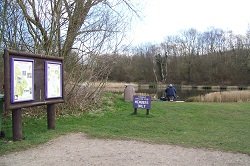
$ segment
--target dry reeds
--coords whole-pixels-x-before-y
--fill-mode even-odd
[[[134,83],[130,83],[122,82],[118,83],[120,82],[107,82],[105,85],[104,91],[113,92],[124,92],[125,85],[133,85],[136,91],[138,89],[138,85]]]
[[[205,102],[250,102],[250,90],[245,90],[241,91],[228,91],[218,92],[214,92],[199,96],[193,97],[189,99],[188,100],[188,101]]]

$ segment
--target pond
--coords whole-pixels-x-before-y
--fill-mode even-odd
[[[223,90],[217,89],[218,90],[207,89],[187,88],[181,88],[180,86],[176,86],[177,94],[178,97],[177,100],[182,101],[184,101],[190,97],[192,97],[206,94],[212,92],[221,91]],[[149,89],[143,88],[137,88],[139,89],[135,92],[138,93],[144,93],[152,95],[154,95],[159,99],[161,97],[165,96],[165,88],[147,88]]]
[[[238,90],[250,90],[250,86],[213,86],[195,85],[175,85],[175,87],[177,91],[177,96],[178,96],[177,100],[182,101],[184,101],[191,97],[198,96],[213,92],[227,91]],[[124,92],[125,85],[132,85],[135,89],[136,93],[139,95],[149,95],[159,99],[164,96],[165,96],[165,93],[166,85],[160,84],[159,85],[153,84],[134,84],[116,83],[110,83],[105,87],[105,91],[114,92]]]

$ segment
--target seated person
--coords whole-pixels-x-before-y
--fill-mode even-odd
[[[170,84],[166,89],[165,91],[166,95],[168,101],[174,101],[172,100],[176,99],[176,89],[174,88],[172,84]]]

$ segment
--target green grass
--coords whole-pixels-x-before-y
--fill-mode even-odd
[[[56,130],[47,130],[46,118],[23,118],[23,133],[26,140],[15,142],[11,142],[11,121],[8,120],[4,127],[6,129],[7,138],[4,140],[0,140],[0,155],[13,151],[21,150],[32,147],[35,145],[46,142],[52,138],[71,132],[84,132],[93,137],[119,139],[129,139],[138,140],[162,144],[171,144],[180,145],[186,147],[207,148],[212,149],[250,154],[250,103],[173,103],[156,101],[152,103],[152,108],[149,115],[146,115],[146,110],[138,110],[138,115],[133,115],[132,103],[124,102],[120,95],[107,94],[102,108],[94,112],[76,116],[62,116],[56,120]]]

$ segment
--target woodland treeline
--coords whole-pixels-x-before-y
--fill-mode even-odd
[[[113,81],[149,82],[182,84],[203,85],[250,85],[250,31],[246,32],[246,35],[236,35],[231,31],[225,31],[221,29],[214,28],[210,28],[204,32],[199,32],[195,29],[189,29],[175,36],[168,36],[161,44],[146,44],[132,49],[129,55],[117,55],[113,57],[116,61],[110,74],[109,79]]]

